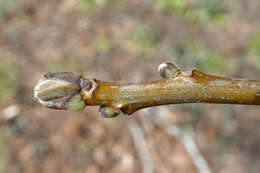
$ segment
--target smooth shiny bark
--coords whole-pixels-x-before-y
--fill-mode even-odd
[[[81,92],[83,99],[88,105],[98,105],[106,107],[111,107],[116,110],[120,110],[124,113],[131,114],[140,109],[153,106],[170,104],[193,103],[211,103],[234,104],[260,105],[260,81],[243,79],[236,79],[220,77],[205,74],[195,70],[188,72],[181,72],[173,78],[139,84],[120,84],[95,80],[97,86],[94,91],[92,96],[90,97],[87,90],[82,89]]]

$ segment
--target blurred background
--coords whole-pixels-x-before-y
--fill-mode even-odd
[[[185,70],[189,70],[195,68],[210,74],[240,78],[260,79],[260,0],[243,0],[0,0],[0,173],[19,173],[101,173],[140,172],[151,173],[156,172],[160,173],[181,172],[194,173],[198,172],[239,173],[258,173],[260,169],[260,106],[250,106],[201,104],[170,105],[141,110],[130,116],[120,116],[115,119],[102,119],[97,112],[98,107],[87,107],[84,111],[76,112],[51,110],[44,107],[32,99],[34,85],[47,72],[59,72],[68,71],[79,72],[87,76],[107,81],[130,82],[142,82],[160,79],[156,67],[163,62],[174,62]]]

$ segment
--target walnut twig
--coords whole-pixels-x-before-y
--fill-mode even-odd
[[[70,73],[66,72],[62,73],[47,73],[44,78],[37,83],[34,90],[34,98],[47,107],[57,109],[80,110],[84,109],[85,106],[100,105],[99,113],[104,117],[114,117],[121,113],[127,114],[131,114],[141,109],[149,107],[170,104],[195,103],[210,103],[233,104],[260,105],[260,81],[256,80],[240,79],[213,76],[201,72],[197,70],[193,70],[185,72],[172,63],[164,63],[159,65],[158,71],[163,79],[158,81],[136,84],[122,84],[110,82],[106,82],[95,79],[90,79],[78,74]]]

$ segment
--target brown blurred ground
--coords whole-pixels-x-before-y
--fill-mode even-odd
[[[178,0],[127,0],[1,0],[0,5],[0,117],[1,121],[0,136],[0,172],[24,172],[28,173],[41,172],[88,173],[111,172],[142,172],[142,164],[134,145],[132,136],[128,125],[130,121],[136,121],[143,129],[154,167],[156,172],[197,172],[196,168],[180,141],[166,134],[164,130],[155,125],[147,126],[140,118],[144,113],[139,111],[132,116],[122,117],[115,119],[103,119],[97,115],[97,107],[88,107],[82,112],[57,111],[46,109],[31,99],[34,84],[47,72],[70,71],[80,72],[85,75],[108,81],[129,82],[140,82],[160,79],[155,69],[162,62],[175,62],[185,69],[197,68],[205,72],[228,76],[255,79],[260,79],[260,2],[256,0],[231,0],[227,1],[215,0],[213,5],[201,0],[194,1],[179,5],[173,4]],[[192,129],[198,146],[213,172],[227,173],[231,172],[244,173],[242,172],[258,173],[260,169],[260,128],[260,108],[256,106],[241,106],[198,104],[167,106],[171,113],[169,122],[185,129]],[[150,116],[158,116],[158,111],[149,110]]]

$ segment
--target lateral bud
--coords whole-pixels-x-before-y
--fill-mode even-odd
[[[98,86],[95,79],[87,79],[83,77],[80,80],[80,86],[82,90],[84,97],[84,98],[88,98],[89,99],[93,97],[95,91]]]
[[[113,118],[119,115],[120,114],[120,110],[116,110],[112,107],[103,107],[102,105],[99,109],[99,113],[102,117],[107,118]]]
[[[178,75],[181,71],[179,67],[171,63],[163,63],[158,66],[158,71],[161,77],[163,77],[165,79],[169,79],[177,77]]]

